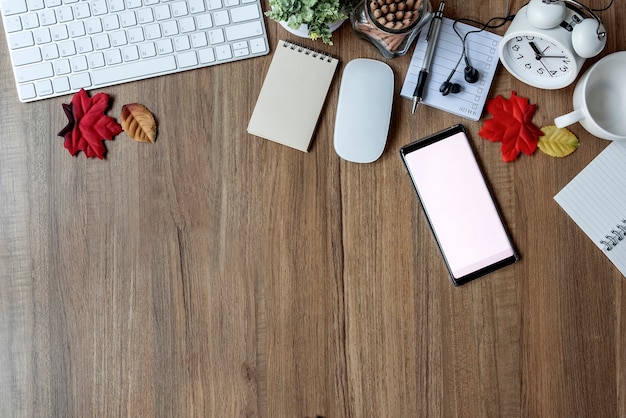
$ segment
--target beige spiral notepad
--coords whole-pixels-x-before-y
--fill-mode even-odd
[[[276,48],[247,129],[249,133],[305,152],[309,149],[310,143],[338,63],[337,59],[280,39]]]

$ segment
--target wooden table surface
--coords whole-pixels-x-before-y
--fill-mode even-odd
[[[67,122],[61,104],[70,102],[69,96],[27,104],[19,104],[3,35],[0,46],[0,417],[517,417],[626,417],[626,280],[555,202],[552,197],[609,143],[587,134],[579,124],[570,127],[582,144],[573,154],[560,160],[539,152],[503,163],[498,145],[477,136],[488,114],[476,123],[424,106],[411,116],[410,102],[398,96],[411,56],[385,60],[395,71],[396,92],[387,147],[380,161],[361,165],[340,160],[332,146],[340,77],[347,61],[361,57],[383,59],[370,44],[357,38],[347,22],[333,36],[334,46],[306,40],[298,41],[341,59],[308,154],[246,134],[246,127],[272,56],[103,89],[113,98],[107,114],[117,118],[124,103],[140,102],[150,108],[158,119],[159,135],[156,144],[137,144],[122,134],[107,143],[106,160],[70,156],[57,133]],[[397,150],[403,145],[457,123],[465,124],[522,259],[519,263],[458,288],[453,287]],[[499,65],[489,97],[514,92],[538,105],[533,121],[540,128],[571,109],[573,86],[556,91],[537,90],[517,81]],[[485,20],[505,12],[505,1],[478,0],[447,2],[446,16]],[[626,48],[625,8],[618,2],[601,16],[609,32],[605,54]],[[279,38],[295,39],[274,22],[266,20],[272,51]],[[607,2],[594,0],[585,4],[599,9]],[[524,4],[515,0],[513,12]]]

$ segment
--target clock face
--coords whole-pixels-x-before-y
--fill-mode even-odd
[[[501,49],[502,59],[510,71],[519,79],[534,86],[542,88],[559,88],[570,84],[575,78],[577,74],[577,63],[570,53],[551,41],[538,36],[529,34],[514,36],[507,40]]]

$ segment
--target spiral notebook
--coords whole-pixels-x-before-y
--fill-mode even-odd
[[[247,129],[249,133],[302,151],[307,152],[338,63],[337,59],[281,39],[276,48]]]
[[[608,146],[554,197],[556,201],[619,270],[626,277],[626,163],[626,141],[615,141]]]

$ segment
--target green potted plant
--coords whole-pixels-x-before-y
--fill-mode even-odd
[[[328,45],[332,45],[331,36],[332,31],[340,26],[343,21],[347,19],[353,0],[270,0],[269,3],[271,9],[264,14],[270,18],[282,24],[287,30],[292,29],[291,32],[302,31],[312,40],[320,39]]]

